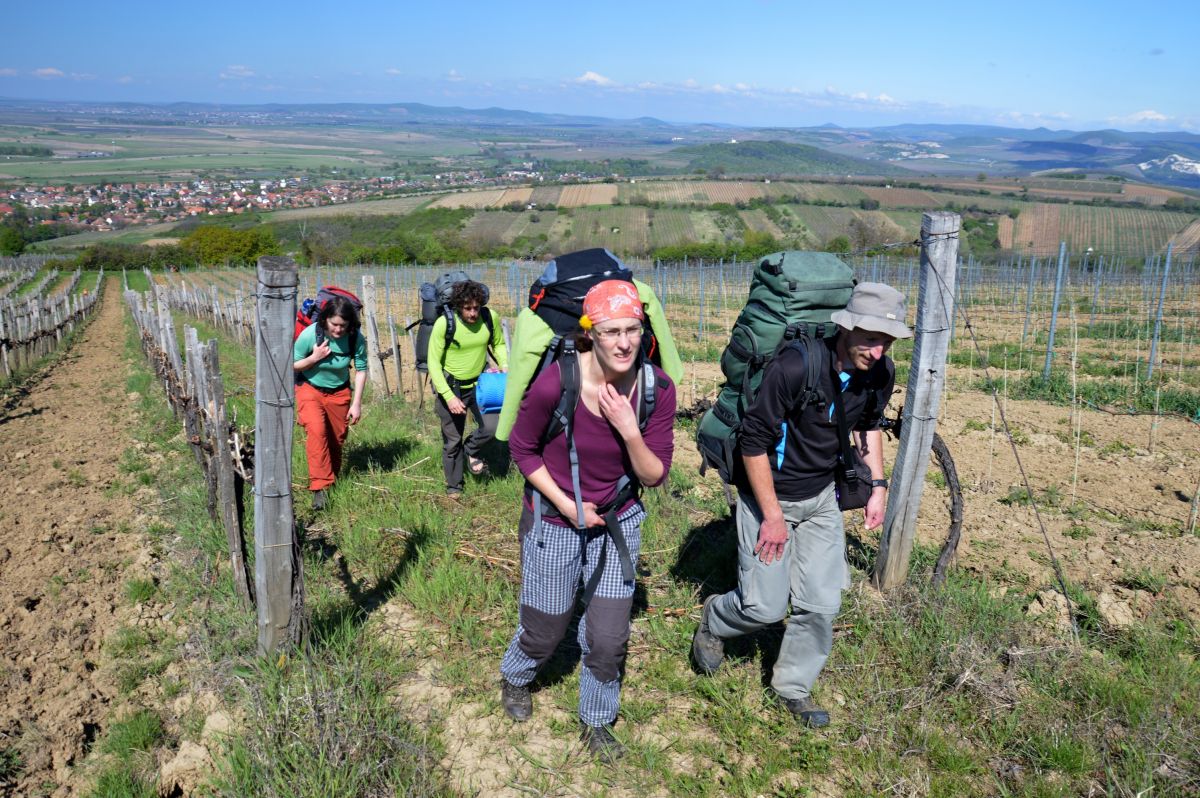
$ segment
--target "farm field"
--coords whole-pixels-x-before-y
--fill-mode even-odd
[[[559,206],[563,208],[575,208],[596,205],[610,205],[617,196],[617,186],[612,184],[585,184],[563,186],[558,202]]]
[[[1195,219],[1187,214],[1160,211],[1152,212],[1133,209],[1051,204],[1035,204],[1022,212],[1016,221],[1014,236],[1014,246],[1032,254],[1048,254],[1057,247],[1046,248],[1046,242],[1065,240],[1073,251],[1081,251],[1090,247],[1099,252],[1137,256],[1162,250],[1170,238]]]

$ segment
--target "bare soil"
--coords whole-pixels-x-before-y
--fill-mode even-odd
[[[139,516],[134,497],[106,490],[117,477],[121,449],[128,444],[131,408],[124,384],[122,307],[114,281],[110,281],[97,315],[74,347],[40,380],[23,402],[0,418],[0,494],[5,497],[0,523],[0,748],[19,750],[24,766],[14,783],[0,782],[0,795],[75,795],[83,786],[75,769],[101,731],[118,690],[103,663],[102,642],[119,625],[122,585],[139,554],[136,536],[128,533],[139,525]]]

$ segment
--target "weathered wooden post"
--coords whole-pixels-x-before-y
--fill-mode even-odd
[[[292,457],[294,390],[292,346],[298,279],[297,266],[292,259],[281,256],[261,256],[259,260],[256,311],[255,456],[254,496],[255,539],[255,583],[258,599],[258,651],[261,656],[290,645],[298,645],[303,635],[303,584],[302,561],[295,533],[292,488]]]
[[[944,211],[936,211],[923,214],[921,233],[921,267],[913,349],[900,437],[873,579],[876,588],[891,589],[904,582],[916,533],[917,517],[942,394],[946,379],[946,363],[954,305],[960,215]]]
[[[1050,324],[1042,378],[1044,381],[1049,380],[1053,355],[1054,342],[1057,324],[1058,311],[1060,302],[1066,254],[1065,241],[1060,243],[1060,248],[1057,271],[1056,284],[1053,299]]]
[[[394,319],[389,306],[389,310],[387,314],[387,325],[390,336],[391,350],[396,376],[396,390],[402,402],[404,399],[404,385],[403,370],[401,352],[396,334]]]
[[[373,275],[363,275],[362,280],[364,318],[362,322],[366,344],[369,382],[377,396],[386,396],[388,392],[387,383],[382,360],[376,313],[376,297],[375,280]]]
[[[215,474],[217,494],[222,524],[226,532],[234,585],[243,607],[248,608],[253,605],[253,592],[246,568],[245,543],[243,528],[244,507],[241,481],[235,470],[229,439],[229,422],[226,414],[223,380],[220,371],[217,339],[210,339],[206,346],[201,347],[201,370],[205,377],[205,413],[212,450],[212,467]]]

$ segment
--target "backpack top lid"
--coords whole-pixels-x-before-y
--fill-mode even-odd
[[[547,265],[542,275],[530,286],[528,306],[559,335],[576,328],[582,311],[583,298],[591,287],[602,281],[613,279],[633,281],[632,271],[619,259],[605,248],[592,248],[558,256]]]

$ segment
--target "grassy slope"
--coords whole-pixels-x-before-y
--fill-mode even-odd
[[[626,766],[602,773],[575,759],[563,764],[565,781],[600,795],[609,790],[686,795],[802,795],[813,783],[831,784],[846,795],[876,795],[898,786],[930,795],[994,794],[1023,795],[1084,794],[1094,784],[1115,795],[1155,786],[1158,794],[1193,791],[1198,783],[1197,637],[1164,599],[1147,621],[1126,632],[1102,627],[1088,598],[1077,593],[1085,646],[1077,647],[1023,614],[1028,595],[1044,586],[1023,584],[1001,595],[992,583],[960,572],[939,592],[926,586],[931,553],[919,549],[910,587],[884,597],[865,587],[859,569],[838,624],[834,653],[817,696],[834,710],[835,726],[824,733],[807,732],[762,702],[763,670],[779,644],[777,628],[731,646],[731,660],[714,679],[696,677],[685,662],[699,598],[734,585],[732,530],[718,492],[677,469],[665,490],[651,491],[620,734],[633,748]],[[395,691],[418,663],[397,655],[382,623],[381,603],[389,599],[418,620],[436,679],[453,693],[452,710],[478,704],[495,716],[495,669],[516,620],[515,520],[521,481],[513,474],[471,483],[461,505],[441,497],[438,436],[431,414],[392,400],[372,403],[352,436],[345,475],[333,493],[333,508],[317,519],[301,505],[312,653],[271,664],[253,658],[253,621],[234,606],[222,557],[223,539],[207,520],[194,467],[160,408],[163,488],[182,502],[175,530],[197,554],[162,588],[191,613],[201,656],[189,665],[212,674],[230,705],[253,708],[231,748],[221,793],[232,795],[258,784],[260,794],[325,795],[412,785],[415,794],[434,794],[444,789],[435,766],[438,727],[420,732],[392,707]],[[535,699],[539,707],[571,710],[577,686],[577,650],[565,643]],[[250,369],[248,354],[223,343],[222,361],[232,385]],[[294,474],[301,485],[305,467],[298,439]],[[854,554],[857,568],[870,568],[870,549]],[[216,566],[220,577],[211,587],[200,576]],[[382,763],[365,775],[365,761]]]

